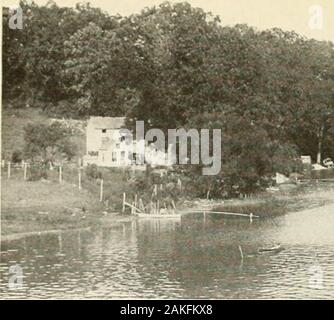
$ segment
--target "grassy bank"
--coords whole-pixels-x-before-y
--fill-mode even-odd
[[[82,179],[83,188],[79,190],[77,184],[77,169],[65,170],[63,184],[58,182],[58,175],[56,170],[49,172],[48,180],[32,181],[23,181],[19,174],[9,179],[3,177],[2,184],[1,207],[2,211],[1,220],[1,235],[7,235],[37,231],[79,228],[83,228],[100,223],[101,218],[105,216],[107,210],[110,214],[115,211],[120,212],[122,204],[122,193],[127,192],[130,198],[133,189],[131,173],[118,170],[105,170],[104,175],[104,202],[99,202],[99,193],[100,187],[98,179],[92,179],[83,174]],[[328,185],[322,186],[309,184],[293,192],[287,193],[279,192],[273,195],[265,193],[244,199],[234,199],[219,201],[195,199],[177,203],[179,209],[201,208],[205,206],[215,211],[224,211],[248,214],[252,213],[263,217],[276,216],[291,211],[296,211],[314,207],[318,207],[334,201],[334,189]]]
[[[1,210],[1,234],[5,235],[14,233],[60,229],[87,227],[96,220],[96,216],[101,210],[101,204],[86,190],[81,190],[69,183],[58,184],[50,181],[43,181],[25,182],[18,180],[6,180],[2,179]]]
[[[32,176],[29,168],[27,174],[27,181],[23,181],[23,168],[11,168],[11,178],[7,178],[7,168],[2,169],[1,190],[1,235],[17,233],[59,229],[80,228],[90,226],[99,223],[100,218],[122,210],[123,191],[127,194],[127,201],[132,202],[134,197],[133,182],[134,174],[128,171],[109,169],[99,169],[103,175],[103,202],[100,201],[101,180],[90,177],[85,170],[81,170],[81,191],[78,187],[78,168],[74,165],[63,166],[62,175],[63,181],[59,184],[59,172],[57,168],[53,170],[47,170],[47,180],[29,181]],[[136,173],[137,176],[144,173]],[[127,209],[127,214],[131,211]]]

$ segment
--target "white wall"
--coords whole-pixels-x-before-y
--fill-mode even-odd
[[[121,136],[120,129],[107,129],[104,134],[101,129],[96,129],[95,127],[87,125],[87,154],[84,158],[84,165],[91,164],[95,164],[99,166],[112,167],[125,167],[135,165],[135,161],[128,157],[132,157],[133,153],[136,153],[141,150],[145,153],[145,161],[153,165],[171,165],[166,160],[167,154],[161,151],[157,151],[152,147],[145,146],[145,140],[137,141],[131,141],[131,139],[121,141]],[[102,144],[103,138],[109,139],[107,144]],[[91,156],[90,152],[98,152],[98,156]],[[144,153],[139,152],[139,156],[143,156]],[[138,146],[139,150],[135,147]]]

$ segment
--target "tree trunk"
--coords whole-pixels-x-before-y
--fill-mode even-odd
[[[319,130],[318,137],[318,144],[317,159],[317,163],[320,164],[321,164],[322,156],[322,148],[323,138],[324,130],[324,126],[323,124]]]

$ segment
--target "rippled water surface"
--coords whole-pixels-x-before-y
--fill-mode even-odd
[[[63,298],[67,299],[84,298],[100,298],[104,299],[119,298],[249,298],[334,299],[334,206],[329,206],[302,212],[289,214],[283,217],[250,223],[248,220],[211,218],[204,222],[201,216],[184,217],[182,221],[142,220],[120,223],[117,227],[106,224],[102,227],[91,231],[75,231],[49,235],[27,237],[20,240],[2,243],[0,270],[1,274],[0,287],[0,298]],[[10,267],[16,265],[22,266],[23,276],[23,287],[10,289],[8,285],[12,276]],[[285,249],[279,253],[257,254],[259,247],[270,247],[279,242]],[[241,259],[240,247],[243,255]]]

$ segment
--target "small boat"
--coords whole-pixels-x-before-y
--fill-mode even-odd
[[[153,214],[147,213],[135,213],[135,214],[138,218],[155,219],[181,219],[182,214],[181,216],[181,214],[174,213],[176,214],[167,214],[151,213]]]
[[[259,254],[266,253],[276,253],[282,251],[283,249],[281,245],[282,244],[277,244],[277,245],[272,247],[266,248],[259,248],[258,251]]]

